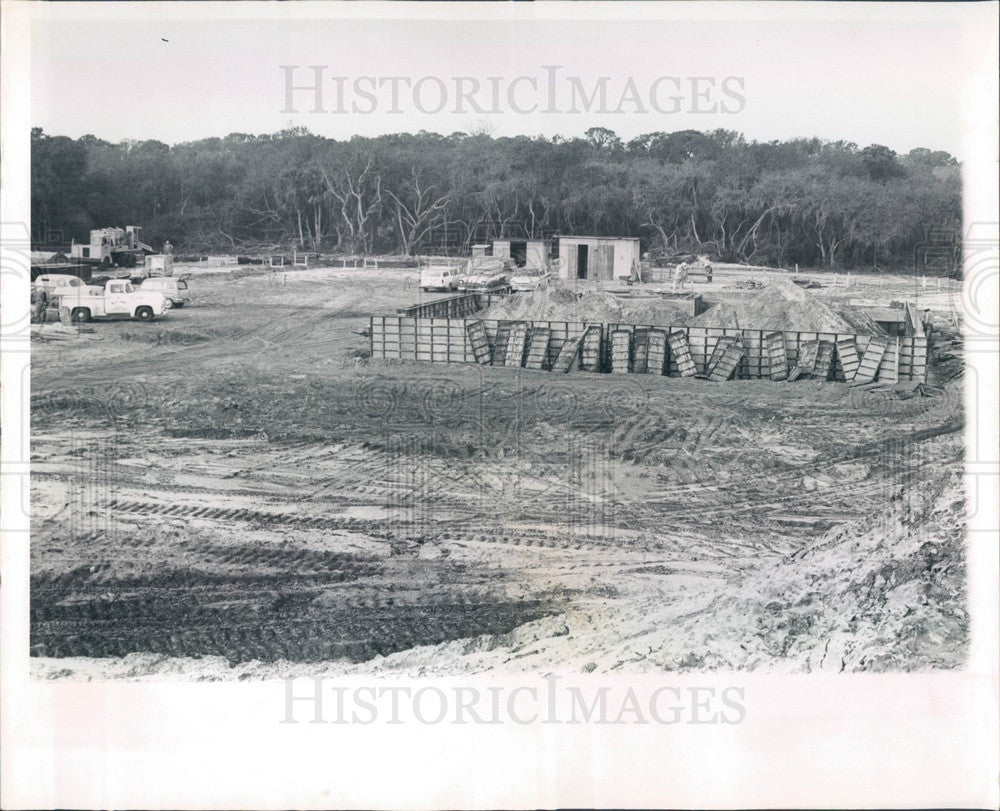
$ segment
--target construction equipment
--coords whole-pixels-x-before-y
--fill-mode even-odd
[[[100,265],[106,269],[114,265],[126,268],[135,267],[139,262],[139,258],[155,252],[151,247],[140,241],[139,236],[142,229],[138,226],[127,226],[123,228],[105,228],[90,230],[90,243],[86,245],[73,243],[71,247],[71,258],[83,263]]]

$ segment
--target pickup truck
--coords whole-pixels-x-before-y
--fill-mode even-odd
[[[67,292],[60,290],[56,297],[60,308],[68,308],[73,321],[77,323],[86,323],[95,318],[127,317],[150,322],[155,316],[163,314],[167,308],[166,299],[161,292],[137,290],[128,280],[109,280],[104,288],[92,286],[77,288]]]

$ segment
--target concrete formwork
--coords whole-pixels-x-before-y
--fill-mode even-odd
[[[495,350],[498,333],[503,334],[503,325],[524,324],[528,330],[547,330],[549,338],[542,370],[552,369],[563,345],[582,336],[589,328],[600,327],[600,347],[597,372],[611,372],[612,333],[626,331],[635,336],[645,331],[663,332],[667,335],[681,335],[699,374],[704,373],[718,343],[725,338],[739,341],[744,351],[734,376],[738,379],[782,379],[773,374],[765,346],[766,337],[776,335],[778,331],[661,325],[589,324],[581,322],[521,321],[398,314],[391,316],[372,316],[370,345],[372,358],[444,363],[477,363],[477,358],[470,336],[470,323],[481,323],[492,354]],[[926,381],[928,360],[928,338],[924,335],[890,337],[876,379],[891,382]],[[809,332],[781,331],[786,371],[795,369],[803,347],[819,342],[828,345],[852,346],[863,356],[872,336]],[[681,376],[675,351],[666,347],[663,370],[646,368],[646,373]],[[839,353],[834,352],[827,379],[846,381]]]

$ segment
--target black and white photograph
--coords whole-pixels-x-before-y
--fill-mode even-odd
[[[45,722],[17,763],[50,763],[43,789],[17,779],[5,807],[417,807],[884,805],[991,807],[996,799],[997,414],[996,3],[40,3],[14,2],[5,10],[4,343],[5,681],[46,703]],[[200,689],[268,696],[232,720],[321,753],[323,729],[338,726],[336,747],[377,752],[380,734],[458,764],[475,755],[470,743],[428,743],[447,724],[533,750],[550,723],[567,736],[547,775],[518,788],[418,780],[413,794],[369,781],[312,792],[312,786],[195,790],[129,771],[129,755],[170,745],[167,688],[186,718]],[[686,750],[690,770],[680,791],[628,764],[622,786],[578,750],[588,740],[647,752]],[[863,712],[823,738],[841,699],[820,697],[857,689]],[[818,773],[813,789],[776,784],[783,755]],[[897,762],[885,785],[852,774],[853,756]],[[816,761],[792,743],[791,723],[817,729]],[[742,766],[707,787],[714,751]],[[816,684],[815,704],[778,705]],[[842,763],[843,739],[870,734]],[[914,756],[887,748],[912,740]]]

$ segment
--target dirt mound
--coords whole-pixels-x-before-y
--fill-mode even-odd
[[[640,296],[625,298],[601,291],[590,291],[578,296],[573,290],[558,286],[551,286],[547,289],[527,294],[518,294],[485,310],[481,315],[487,319],[553,321],[571,321],[595,323],[618,323],[664,325],[684,325],[691,316],[687,308],[675,302],[655,296]]]
[[[850,307],[835,308],[816,298],[806,290],[790,281],[778,280],[736,302],[716,304],[698,317],[692,316],[688,307],[675,301],[654,295],[617,296],[609,292],[590,291],[579,294],[571,288],[554,285],[545,290],[514,295],[482,312],[482,318],[506,320],[563,321],[733,328],[872,335],[884,335],[882,328],[864,312]]]
[[[779,280],[733,304],[719,303],[690,322],[692,326],[835,333],[876,335],[884,334],[881,328],[867,315],[848,308],[836,309],[817,299],[804,289],[789,281]]]
[[[685,622],[678,635],[687,660],[669,661],[668,668],[741,668],[779,664],[780,669],[837,671],[908,671],[960,665],[967,650],[969,627],[965,587],[964,497],[958,472],[941,474],[923,490],[897,488],[893,504],[864,521],[832,529],[822,539],[772,567],[761,568],[736,589],[729,585],[713,604],[710,612],[726,633],[709,635],[697,622]]]

